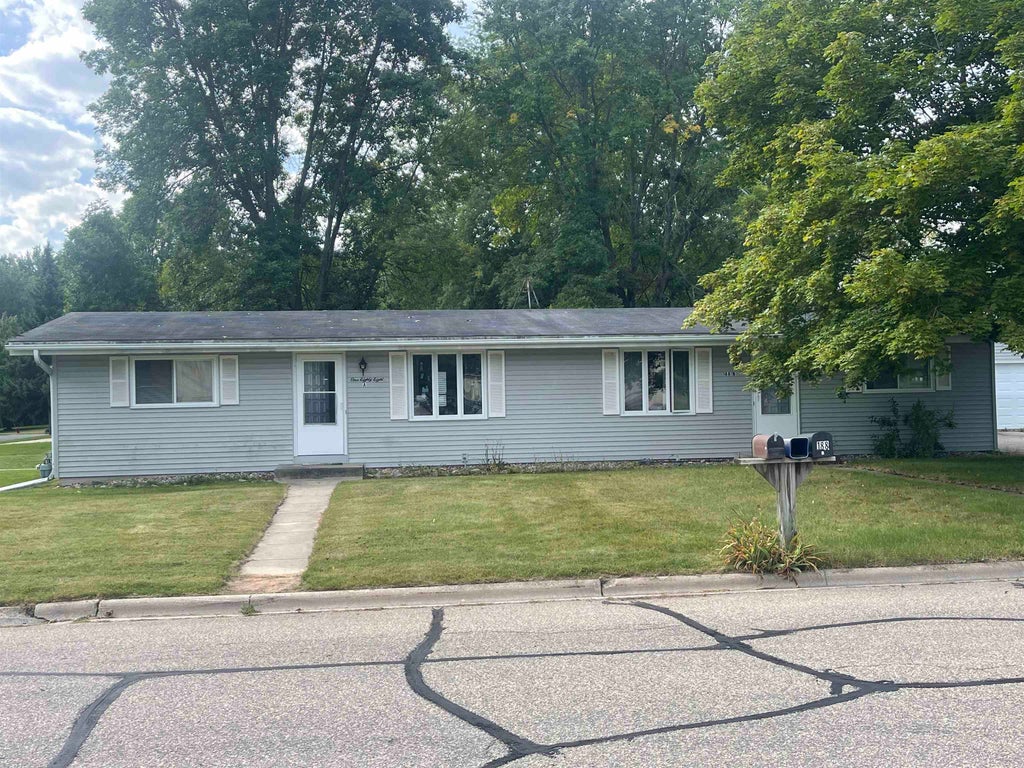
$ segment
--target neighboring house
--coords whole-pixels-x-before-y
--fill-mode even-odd
[[[746,379],[730,365],[726,351],[735,336],[682,327],[690,309],[596,309],[578,310],[72,313],[21,335],[7,344],[12,355],[32,355],[51,375],[55,474],[64,478],[270,470],[285,464],[347,462],[376,466],[514,462],[724,458],[748,455],[754,432],[832,431],[839,453],[868,452],[875,429],[869,417],[886,413],[893,397],[907,410],[918,398],[934,409],[954,411],[958,428],[942,436],[948,450],[993,451],[995,439],[992,345],[951,340],[952,375],[937,376],[927,362],[840,399],[838,380],[797,386],[789,399],[745,390]]]
[[[1024,429],[1024,356],[1012,352],[1003,345],[996,345],[995,362],[998,419],[998,429]]]

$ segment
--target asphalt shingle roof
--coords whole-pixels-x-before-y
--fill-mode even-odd
[[[692,313],[692,308],[638,308],[626,309],[444,310],[420,311],[388,310],[354,311],[199,312],[106,312],[70,313],[12,339],[13,343],[107,342],[122,343],[222,341],[346,341],[410,339],[537,338],[710,334],[704,327],[682,329],[683,322]]]

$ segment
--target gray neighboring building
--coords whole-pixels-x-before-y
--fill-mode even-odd
[[[54,475],[65,479],[132,475],[264,471],[288,464],[344,462],[380,466],[513,462],[726,458],[748,455],[753,433],[832,431],[839,454],[867,453],[875,428],[869,417],[887,412],[892,397],[907,409],[919,398],[932,408],[954,411],[958,427],[942,437],[949,451],[988,451],[996,448],[993,345],[951,339],[952,375],[938,375],[927,362],[840,398],[838,381],[796,385],[790,399],[745,390],[746,379],[730,365],[726,350],[736,336],[683,326],[690,309],[665,309],[125,313],[71,313],[10,340],[6,348],[14,355],[32,355],[51,374]]]

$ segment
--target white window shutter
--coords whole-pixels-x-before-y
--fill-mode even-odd
[[[505,378],[505,355],[503,351],[487,351],[487,389],[488,417],[504,417],[506,413]]]
[[[129,357],[109,357],[109,390],[111,407],[126,407],[130,405]]]
[[[935,373],[935,388],[939,391],[948,391],[952,390],[951,372],[947,370],[945,373]],[[947,347],[947,362],[951,356],[951,351]]]
[[[696,394],[695,413],[713,413],[713,383],[712,348],[695,348],[695,364]]]
[[[409,418],[408,407],[407,356],[405,352],[391,352],[389,358],[390,416],[392,420],[404,420]]]
[[[219,360],[220,376],[220,405],[239,405],[239,379],[238,358],[235,354],[229,356],[220,356]]]
[[[615,349],[602,349],[602,402],[604,415],[616,415],[620,413],[620,401],[619,384],[620,380],[619,367],[619,351]]]

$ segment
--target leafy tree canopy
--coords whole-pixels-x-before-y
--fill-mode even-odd
[[[810,378],[843,373],[851,385],[873,377],[881,366],[904,355],[941,358],[947,337],[963,334],[979,339],[998,339],[1024,351],[1024,5],[1019,0],[768,0],[747,4],[699,96],[716,130],[726,136],[732,152],[723,180],[744,189],[745,251],[702,280],[711,293],[699,302],[694,320],[720,328],[737,321],[748,324],[733,352],[734,361],[760,386],[786,387],[794,372]]]
[[[155,263],[149,253],[136,248],[122,218],[103,205],[96,205],[88,210],[82,223],[70,230],[58,260],[64,290],[66,311],[124,311],[158,309],[156,292]]]
[[[721,46],[727,4],[698,0],[492,0],[484,5],[480,52],[469,102],[486,132],[478,153],[496,181],[491,208],[500,228],[496,235],[520,246],[502,270],[506,302],[529,279],[542,304],[559,306],[660,305],[693,301],[698,276],[732,252],[737,242],[728,211],[730,193],[713,182],[723,163],[719,143],[706,129],[703,110],[694,102],[694,89],[704,76],[707,56]]]
[[[183,193],[206,196],[220,220],[199,222],[172,254],[175,263],[162,272],[172,303],[194,304],[226,293],[253,310],[331,306],[337,286],[336,256],[351,214],[375,189],[381,178],[409,166],[425,131],[440,115],[436,90],[453,54],[444,26],[460,17],[451,0],[210,0],[137,2],[133,0],[90,0],[84,12],[105,45],[87,57],[93,68],[111,78],[110,88],[94,108],[101,129],[113,142],[103,158],[102,178],[168,207]],[[192,273],[228,281],[207,295],[176,285],[174,278]],[[179,208],[165,231],[180,231],[190,213]],[[225,254],[214,246],[227,237],[232,245]]]

